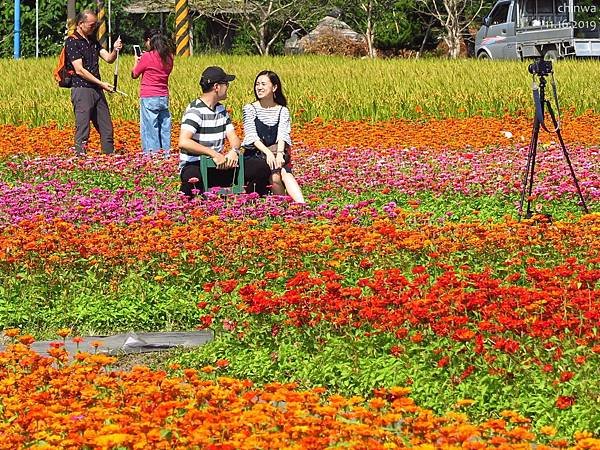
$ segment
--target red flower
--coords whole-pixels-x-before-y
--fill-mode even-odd
[[[222,291],[225,293],[231,293],[237,286],[237,280],[225,280],[227,281],[223,281],[220,283]]]
[[[511,339],[499,338],[494,347],[495,348],[499,350],[501,350],[509,354],[513,354],[517,352],[520,346],[518,342],[514,340]]]
[[[361,269],[367,269],[373,266],[373,263],[367,259],[364,259],[360,261],[359,265]]]
[[[438,361],[437,366],[440,368],[446,367],[449,363],[450,362],[450,358],[447,356],[445,356]]]
[[[212,316],[208,315],[205,315],[200,318],[200,323],[201,325],[197,328],[202,329],[204,329],[209,327],[212,324],[213,320]]]
[[[571,396],[559,396],[556,401],[555,405],[557,408],[562,410],[570,408],[575,402],[575,398]]]
[[[413,343],[419,343],[423,341],[423,335],[419,332],[417,332],[410,337],[412,338],[410,338]]]
[[[574,377],[574,373],[570,371],[565,371],[560,374],[560,382],[566,382],[570,380]]]
[[[397,357],[401,355],[404,351],[404,348],[401,346],[392,346],[390,349],[390,354],[393,356]]]
[[[475,370],[475,366],[471,365],[469,365],[463,372],[460,376],[459,378],[461,382],[463,381],[472,374]]]
[[[542,371],[546,373],[549,373],[553,371],[554,369],[552,365],[550,364],[546,364],[542,367]]]
[[[395,335],[398,339],[402,339],[406,337],[408,334],[408,329],[403,327],[401,327],[395,331]]]
[[[469,329],[465,328],[459,328],[454,334],[453,339],[459,341],[465,342],[470,340],[475,336],[475,332]]]

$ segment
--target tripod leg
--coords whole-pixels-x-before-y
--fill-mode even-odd
[[[566,161],[570,171],[571,176],[574,182],[583,210],[587,215],[589,212],[573,168],[571,163],[570,158],[563,140],[561,132],[553,110],[549,101],[546,101],[547,108],[550,116],[552,120],[554,129],[555,129]]]
[[[527,195],[527,207],[526,218],[531,218],[531,199],[533,184],[535,161],[540,127],[540,123],[536,115],[534,119],[526,166],[523,179],[519,207],[519,221],[523,214],[523,207],[526,195]]]

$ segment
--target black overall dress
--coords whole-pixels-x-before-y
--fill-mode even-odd
[[[256,132],[258,137],[263,144],[268,147],[277,143],[278,128],[279,126],[282,108],[281,106],[277,121],[274,125],[268,125],[259,120],[257,111],[254,105],[251,106],[255,109],[256,116],[254,120]],[[254,146],[254,144],[249,144],[244,146],[244,157],[249,158],[256,157],[264,159],[266,158],[265,154]],[[291,168],[290,163],[290,156],[289,147],[287,143],[284,152],[284,167],[289,173]]]

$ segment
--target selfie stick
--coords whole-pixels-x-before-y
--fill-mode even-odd
[[[113,82],[114,91],[117,92],[118,80],[118,74],[119,60],[119,56],[120,52],[121,51],[117,50],[117,55],[116,59],[114,75]],[[120,35],[119,37],[116,39],[120,39]]]

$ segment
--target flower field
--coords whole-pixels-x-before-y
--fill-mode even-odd
[[[227,196],[209,195],[189,201],[178,195],[177,158],[145,157],[139,153],[138,123],[121,115],[115,122],[117,155],[106,156],[94,150],[84,159],[69,154],[73,129],[55,124],[0,123],[0,327],[6,347],[0,355],[0,448],[128,449],[349,448],[600,448],[600,146],[600,116],[567,103],[563,134],[591,214],[582,213],[568,168],[554,135],[541,133],[533,195],[534,217],[519,221],[517,210],[532,123],[529,114],[440,118],[427,117],[378,121],[350,118],[298,120],[293,129],[294,173],[307,199],[307,205],[292,204],[287,197]],[[169,353],[159,367],[117,368],[118,361],[101,353],[66,355],[63,341],[117,332],[190,330],[212,328],[216,339],[199,349]],[[34,339],[58,339],[47,357],[38,355],[29,348]],[[99,148],[97,135],[92,135],[91,148]]]

